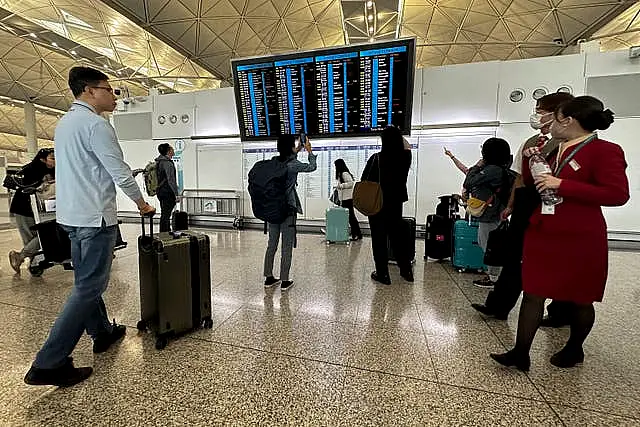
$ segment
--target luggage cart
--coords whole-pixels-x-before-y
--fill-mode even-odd
[[[56,221],[56,199],[43,199],[38,192],[30,195],[31,205],[34,216],[35,225],[32,228],[37,234],[40,244],[41,251],[36,255],[38,262],[34,263],[32,261],[29,271],[33,276],[38,277],[42,275],[46,269],[50,268],[57,265],[62,265],[65,270],[73,270],[71,258],[71,243],[67,233]],[[119,225],[118,227],[116,244],[114,250],[114,257],[116,251],[127,247],[127,243],[122,240]]]
[[[40,244],[41,251],[35,256],[39,261],[35,263],[31,262],[29,270],[33,276],[38,277],[42,275],[45,270],[56,265],[62,265],[65,270],[72,270],[71,255],[71,244],[67,233],[56,221],[56,208],[55,199],[43,199],[39,193],[36,192],[30,195],[31,205],[34,217],[35,224],[31,229],[37,233]]]
[[[242,217],[242,206],[243,200],[242,193],[234,190],[205,190],[185,189],[182,194],[182,208],[191,216],[205,216],[233,218],[233,227],[240,230],[244,228],[244,221]]]

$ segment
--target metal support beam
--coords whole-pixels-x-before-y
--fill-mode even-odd
[[[25,137],[27,149],[27,153],[34,155],[37,153],[38,149],[37,136],[36,117],[36,113],[35,104],[27,102],[24,105],[25,121],[24,119],[25,131]]]

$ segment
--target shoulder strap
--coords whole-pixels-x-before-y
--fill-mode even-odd
[[[566,165],[570,163],[577,153],[588,144],[597,138],[597,135],[593,135],[582,142],[562,161],[553,175],[557,177]],[[556,164],[560,159],[556,158]]]

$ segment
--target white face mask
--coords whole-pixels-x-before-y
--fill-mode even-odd
[[[540,130],[544,128],[546,126],[552,123],[553,120],[548,120],[550,121],[544,122],[542,121],[546,115],[544,115],[539,113],[535,113],[530,116],[530,126],[535,130]]]

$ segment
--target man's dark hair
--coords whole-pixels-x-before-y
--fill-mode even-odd
[[[73,94],[76,98],[82,94],[87,86],[97,86],[100,82],[109,80],[108,76],[98,70],[87,67],[80,66],[78,67],[73,67],[69,72],[68,84]]]
[[[574,96],[568,93],[564,92],[558,92],[556,93],[552,93],[544,96],[537,101],[536,108],[549,112],[555,112],[558,107],[563,104],[567,102],[573,100]]]
[[[295,146],[297,136],[292,134],[283,134],[278,136],[277,143],[277,150],[281,158],[281,159],[285,159],[293,154],[293,150]]]
[[[170,144],[166,143],[165,143],[158,145],[158,151],[162,156],[166,156],[171,148]]]
[[[482,155],[484,160],[487,165],[494,165],[502,167],[507,167],[511,159],[510,145],[504,139],[498,138],[488,138],[482,146]]]

